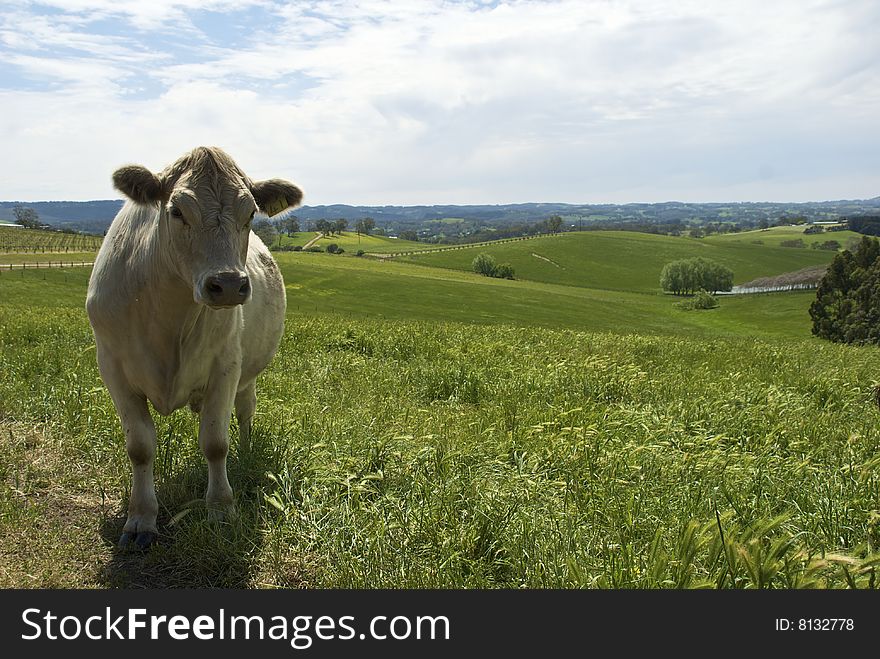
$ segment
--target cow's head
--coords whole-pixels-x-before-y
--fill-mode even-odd
[[[112,177],[115,187],[137,203],[159,206],[159,230],[174,270],[191,285],[195,302],[217,308],[229,307],[248,302],[252,293],[245,266],[249,239],[260,240],[250,232],[252,218],[257,210],[273,215],[299,204],[302,198],[302,191],[292,183],[279,179],[252,182],[225,153],[219,148],[198,147],[157,175],[141,165],[128,165],[117,170]]]

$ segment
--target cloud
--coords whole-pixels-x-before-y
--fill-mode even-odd
[[[0,80],[5,120],[0,135],[16,161],[0,164],[5,197],[82,199],[111,196],[109,173],[122,162],[139,161],[157,169],[198,143],[223,145],[254,177],[287,176],[304,185],[307,203],[494,203],[549,200],[574,202],[833,198],[876,195],[880,59],[873,34],[880,20],[880,9],[874,2],[662,2],[561,0],[557,2],[302,2],[72,1],[28,5],[0,19],[0,57],[7,72]]]

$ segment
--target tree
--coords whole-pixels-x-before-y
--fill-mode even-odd
[[[402,240],[414,241],[412,242],[418,241],[418,235],[416,231],[410,230],[406,230],[399,233],[399,238]]]
[[[818,288],[816,297],[809,310],[813,323],[812,334],[836,342],[861,344],[865,343],[880,344],[880,241],[864,236],[854,252],[846,250],[835,256]]]
[[[31,208],[27,208],[22,206],[17,206],[13,208],[13,213],[16,219],[15,222],[23,227],[35,229],[40,227],[39,217],[36,211]]]
[[[278,232],[273,224],[267,220],[261,219],[253,223],[252,228],[253,231],[268,247],[275,243],[279,236]]]
[[[280,222],[281,227],[286,233],[289,238],[294,234],[300,231],[299,223],[299,219],[294,215],[289,215]]]
[[[552,215],[547,220],[547,224],[548,228],[551,233],[555,233],[559,232],[562,224],[562,220],[561,216],[557,215]]]
[[[325,235],[328,235],[332,233],[332,229],[333,227],[330,222],[324,219],[322,219],[315,222],[315,230]]]
[[[512,266],[508,263],[504,263],[498,265],[495,270],[494,277],[507,279],[514,280],[514,270]]]
[[[367,217],[357,221],[355,225],[356,231],[364,234],[369,235],[371,230],[375,228],[375,220],[371,218]]]
[[[733,272],[725,266],[701,257],[691,258],[671,262],[665,265],[661,271],[660,282],[661,288],[676,295],[691,294],[701,289],[712,293],[731,290],[733,283]]]
[[[866,235],[871,235],[876,236],[880,235],[880,216],[858,216],[848,218],[846,223],[849,230]]]
[[[481,253],[472,260],[472,269],[475,273],[490,277],[495,276],[497,265],[494,257],[486,253]]]
[[[333,229],[337,234],[341,234],[348,226],[348,221],[344,218],[338,218],[333,224]]]

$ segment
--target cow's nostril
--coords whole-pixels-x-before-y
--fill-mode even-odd
[[[246,295],[249,291],[250,287],[249,282],[248,280],[244,280],[239,289],[239,293],[242,295]]]
[[[212,281],[207,283],[207,292],[213,295],[218,295],[223,293],[223,287],[215,282]]]

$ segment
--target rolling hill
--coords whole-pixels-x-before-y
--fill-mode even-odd
[[[358,234],[352,231],[345,231],[340,234],[321,237],[314,245],[324,248],[331,244],[335,244],[348,252],[355,253],[360,250],[367,252],[414,251],[428,249],[435,246],[424,243],[404,240],[383,236]],[[281,233],[277,244],[283,247],[298,245],[302,246],[313,240],[319,233],[302,231],[290,236]]]
[[[617,231],[598,231],[569,233],[529,240],[423,254],[406,255],[397,259],[427,266],[469,271],[474,257],[481,252],[491,255],[500,263],[511,263],[517,278],[596,289],[627,291],[659,292],[659,276],[664,265],[673,260],[701,256],[717,261],[733,270],[736,284],[760,277],[779,274],[830,262],[835,253],[822,250],[784,248],[767,244],[757,245],[747,241],[716,241]]]
[[[470,260],[484,247],[402,257],[392,260],[321,253],[275,252],[286,282],[291,315],[410,320],[606,331],[627,334],[653,334],[695,336],[810,337],[808,310],[813,293],[725,297],[719,309],[703,312],[685,312],[675,307],[675,298],[661,294],[658,284],[659,269],[666,260],[707,253],[741,270],[738,280],[752,277],[752,273],[777,274],[801,267],[803,259],[830,261],[831,252],[778,248],[746,242],[720,246],[696,240],[620,232],[588,232],[501,244],[487,251],[517,264],[517,281],[486,278],[470,272]],[[86,269],[58,271],[0,273],[0,295],[9,304],[26,306],[39,296],[49,305],[81,308],[85,298]],[[377,245],[398,241],[375,238]]]

